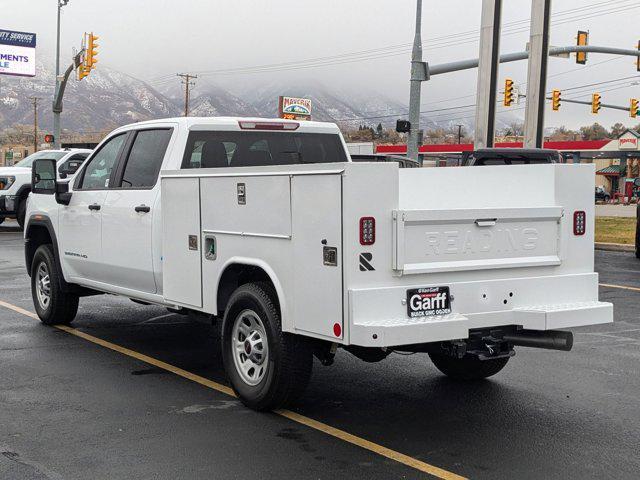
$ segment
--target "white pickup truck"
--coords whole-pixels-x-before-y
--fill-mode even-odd
[[[68,184],[56,180],[53,161],[35,161],[25,234],[25,252],[36,311],[44,324],[70,323],[75,317],[80,296],[106,292],[181,312],[198,312],[221,320],[224,367],[232,387],[245,404],[260,411],[288,405],[302,393],[310,377],[314,355],[324,364],[330,364],[338,346],[366,361],[380,361],[393,352],[426,352],[445,375],[464,380],[485,378],[501,371],[518,346],[570,350],[572,333],[557,329],[612,322],[612,304],[598,301],[598,276],[594,271],[593,166],[564,164],[404,169],[393,163],[351,163],[338,128],[334,124],[280,120],[229,118],[182,118],[140,123],[116,129],[98,147]]]

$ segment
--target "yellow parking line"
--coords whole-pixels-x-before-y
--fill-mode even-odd
[[[275,413],[290,420],[339,439],[345,442],[359,447],[414,469],[444,480],[466,480],[464,477],[432,465],[339,429],[289,410],[276,410]],[[209,388],[230,396],[235,397],[233,390],[226,386],[149,356],[129,349],[99,338],[68,326],[56,325],[55,328],[98,345],[170,372]],[[34,319],[38,319],[36,314],[17,306],[0,300],[1,306]]]
[[[608,284],[600,283],[599,286],[603,287],[614,288],[623,289],[625,290],[636,291],[640,292],[640,288],[638,287],[624,286],[625,285]]]

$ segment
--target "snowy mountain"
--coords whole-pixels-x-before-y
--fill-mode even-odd
[[[116,70],[101,66],[81,82],[70,78],[64,97],[62,120],[63,128],[77,132],[99,131],[111,129],[121,125],[146,119],[175,116],[181,114],[181,109],[172,101],[152,88],[149,84]],[[33,120],[33,109],[31,97],[39,97],[39,120],[42,130],[50,130],[52,125],[51,103],[53,99],[55,76],[53,68],[39,63],[36,78],[3,77],[0,81],[0,130],[16,124],[31,124]]]
[[[256,85],[248,79],[243,83],[238,82],[226,89],[201,77],[193,87],[189,113],[194,116],[256,116],[277,117],[278,96],[283,95],[304,97],[312,99],[314,120],[335,122],[344,127],[356,127],[360,124],[394,126],[397,118],[408,118],[407,105],[365,88],[350,92],[315,80],[263,83]],[[142,120],[183,115],[184,93],[179,78],[160,81],[157,87],[119,71],[101,65],[81,82],[71,79],[67,85],[62,122],[64,129],[78,133],[107,131],[122,125]],[[30,124],[34,121],[31,97],[39,97],[39,121],[42,131],[52,131],[51,103],[54,90],[54,72],[51,66],[40,63],[37,67],[37,76],[33,78],[0,77],[0,131],[17,124]],[[466,113],[448,115],[424,113],[421,117],[421,125],[423,129],[446,128],[462,123],[468,133],[473,130],[473,112],[466,109]],[[512,115],[498,117],[496,128],[502,128],[519,119]]]

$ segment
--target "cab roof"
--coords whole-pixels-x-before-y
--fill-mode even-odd
[[[172,117],[174,118],[158,119],[135,123],[120,127],[118,130],[124,130],[140,128],[162,124],[172,123],[189,130],[242,130],[239,122],[256,123],[283,124],[299,124],[298,129],[284,131],[294,131],[300,133],[339,133],[339,129],[336,124],[327,122],[288,120],[277,118],[243,117]]]

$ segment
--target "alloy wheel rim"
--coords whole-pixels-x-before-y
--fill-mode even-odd
[[[42,262],[38,267],[35,280],[36,284],[36,293],[39,304],[42,309],[45,310],[49,307],[51,300],[51,292],[50,275],[46,263]]]
[[[256,386],[261,382],[267,371],[269,359],[269,354],[267,337],[265,328],[259,316],[255,311],[247,309],[239,313],[234,322],[232,332],[232,345],[234,364],[237,372],[243,381],[250,386]]]

